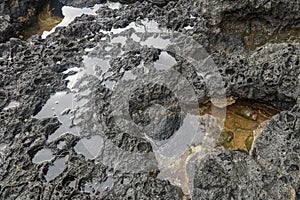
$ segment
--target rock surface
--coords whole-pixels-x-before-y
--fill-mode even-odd
[[[279,178],[275,174],[271,174],[266,171],[253,159],[244,153],[224,151],[223,152],[215,153],[209,155],[203,158],[197,167],[194,179],[194,186],[193,197],[196,199],[295,199],[295,188],[292,187],[290,182]]]
[[[38,35],[24,41],[10,37],[8,20],[14,25],[19,17],[30,16],[22,25],[15,26],[17,30],[30,22],[32,15],[26,10],[36,8],[40,5],[40,1],[6,1],[0,4],[0,14],[11,16],[0,18],[0,40],[6,42],[0,44],[0,145],[5,147],[0,149],[0,199],[89,199],[93,198],[118,199],[125,197],[135,199],[182,199],[183,194],[180,188],[171,184],[166,180],[161,180],[150,174],[158,170],[153,151],[152,144],[138,133],[131,134],[117,127],[110,115],[109,106],[113,93],[111,89],[103,86],[100,80],[87,77],[90,87],[89,106],[86,113],[97,115],[91,120],[83,117],[85,124],[80,135],[68,133],[61,135],[52,141],[47,140],[63,125],[54,115],[44,119],[32,118],[40,111],[52,94],[58,91],[68,90],[68,78],[75,74],[74,70],[64,74],[70,68],[83,68],[84,56],[98,56],[106,52],[96,47],[105,47],[111,37],[102,30],[108,31],[114,28],[123,28],[132,23],[144,19],[154,20],[162,27],[191,36],[205,48],[212,56],[224,81],[227,95],[270,103],[283,111],[271,119],[267,127],[255,143],[250,156],[239,152],[222,151],[209,153],[197,164],[192,197],[196,199],[300,199],[299,169],[300,165],[299,139],[300,121],[299,99],[300,94],[299,85],[300,66],[299,61],[300,49],[299,39],[292,30],[298,30],[300,1],[296,0],[262,1],[194,1],[178,0],[180,1],[138,1],[114,10],[104,6],[100,8],[95,16],[84,15],[78,18],[67,27],[58,29],[43,41]],[[131,41],[122,47],[125,56],[118,56],[121,47],[109,50],[108,54],[115,55],[110,62],[110,67],[115,76],[111,78],[112,81],[124,76],[125,71],[131,72],[143,62],[151,64],[159,59],[162,51],[142,47]],[[190,64],[176,55],[176,63],[173,67],[195,85],[197,96],[200,100],[210,98],[208,89],[204,82],[205,76],[197,77]],[[90,136],[97,133],[103,136],[105,143],[103,152],[99,158],[90,160],[76,151],[75,147],[83,137]],[[41,163],[33,163],[33,157],[43,148],[49,148],[54,156],[50,159]],[[282,35],[274,42],[272,37],[261,35],[252,29],[247,32],[244,23],[250,27],[263,26],[266,33]],[[145,111],[145,105],[135,104],[138,99],[133,97],[133,114],[140,110]],[[154,138],[158,140],[169,138],[171,134],[158,134],[154,128]],[[174,122],[173,118],[167,118],[166,123],[174,129],[180,121]],[[73,3],[65,1],[67,5],[82,6],[87,1],[77,1]],[[133,163],[138,163],[137,167],[122,163],[122,157]],[[18,106],[8,107],[14,101],[19,102]],[[237,33],[229,32],[233,27],[237,27]],[[86,48],[95,48],[90,54]],[[121,164],[117,164],[113,161],[119,159]],[[122,34],[133,34],[129,31]]]
[[[267,127],[255,142],[255,144],[250,156],[243,153],[226,151],[214,153],[207,156],[200,161],[197,167],[194,182],[194,197],[197,199],[277,199],[299,199],[299,154],[298,150],[299,142],[299,113],[296,106],[292,111],[285,111],[275,116],[269,123]]]
[[[0,42],[4,42],[5,41],[9,38],[13,36],[16,37],[19,33],[19,32],[23,30],[27,27],[33,25],[33,23],[37,21],[37,15],[38,13],[42,8],[44,4],[44,1],[40,0],[26,0],[22,1],[14,0],[5,0],[0,3],[0,17],[3,17],[8,16],[8,17],[7,21],[0,20],[0,24],[1,26],[0,34],[2,37],[0,38]],[[7,25],[5,24],[9,24],[9,32],[4,29],[3,31],[2,27],[6,27]]]

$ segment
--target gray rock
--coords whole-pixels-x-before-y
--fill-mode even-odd
[[[142,137],[139,131],[130,134],[122,129],[127,124],[116,124],[108,109],[112,94],[111,89],[103,86],[99,80],[88,79],[92,89],[87,114],[95,114],[97,118],[86,119],[84,128],[78,137],[67,133],[50,142],[46,141],[61,124],[56,117],[41,120],[31,118],[39,112],[51,95],[58,91],[67,90],[66,78],[74,73],[63,74],[64,71],[73,67],[82,67],[83,56],[87,55],[86,48],[105,47],[106,42],[100,39],[109,36],[99,31],[115,28],[123,28],[139,19],[153,19],[161,26],[191,36],[211,53],[225,82],[227,94],[269,103],[284,111],[272,119],[266,130],[257,140],[251,156],[238,152],[210,153],[198,164],[194,184],[193,196],[197,199],[285,199],[296,195],[294,199],[299,198],[299,154],[298,150],[299,134],[299,109],[293,107],[299,99],[299,41],[291,42],[285,37],[274,45],[269,37],[257,36],[256,48],[250,49],[243,35],[247,27],[240,28],[236,34],[229,33],[230,28],[242,24],[257,23],[254,19],[258,18],[259,24],[265,26],[271,34],[284,27],[295,27],[299,21],[299,1],[223,1],[203,1],[193,2],[181,0],[177,1],[152,1],[159,4],[167,2],[162,8],[147,1],[138,1],[115,10],[106,7],[100,8],[95,16],[84,15],[77,18],[67,28],[60,28],[44,40],[37,36],[31,37],[27,42],[12,38],[8,41],[0,44],[0,143],[10,146],[1,153],[0,174],[0,199],[42,199],[62,199],[66,198],[79,199],[99,198],[108,199],[116,199],[126,197],[140,199],[182,199],[182,191],[166,181],[149,176],[147,167],[157,170],[155,160],[149,159],[147,163],[143,157],[148,154],[153,155],[153,149],[149,141]],[[158,59],[160,51],[141,47],[131,41],[123,47],[119,46],[106,53],[103,49],[95,49],[95,57],[105,53],[112,55],[111,70],[117,75],[111,79],[116,80],[123,76],[120,70],[131,71],[142,62],[150,64]],[[82,137],[93,135],[99,133],[110,145],[98,160],[88,160],[73,149]],[[175,56],[177,63],[174,68],[193,84],[200,101],[210,97],[202,77],[198,77],[191,65],[179,57]],[[13,22],[29,8],[36,7],[40,1],[19,1],[19,6],[6,10],[7,2],[0,3],[0,13],[9,15]],[[110,160],[124,154],[140,165],[134,166],[125,163],[120,170],[111,169]],[[51,149],[54,158],[44,163],[38,164],[32,162],[32,158],[43,148]],[[169,138],[176,129],[177,122],[170,118],[165,121],[173,129],[165,135],[155,130],[152,136],[159,140]],[[50,181],[46,180],[47,173],[52,170],[58,160],[64,162],[64,167],[60,173]],[[4,110],[13,100],[20,102],[20,106]],[[138,104],[134,100],[132,110],[144,109],[144,103]],[[1,30],[8,30],[9,24],[4,24],[9,20],[3,19]],[[110,187],[97,192],[98,184]],[[117,56],[121,49],[126,52],[124,56]],[[66,143],[62,148],[58,147],[61,141]],[[76,4],[81,5],[87,1],[77,1]],[[137,52],[129,51],[137,46]],[[147,122],[146,115],[142,122]],[[131,171],[140,168],[138,172]]]
[[[64,5],[68,6],[81,7],[91,7],[95,5],[95,4],[99,4],[107,2],[106,0],[77,0],[73,1],[69,0],[59,0],[59,2],[60,2]]]
[[[267,172],[271,172],[275,174],[279,177],[286,182],[290,182],[299,197],[299,186],[300,182],[299,178],[300,168],[300,152],[299,154],[300,141],[299,136],[300,138],[300,117],[298,107],[294,107],[293,111],[286,111],[282,112],[273,118],[269,123],[266,128],[263,132],[257,139],[253,149],[251,155]]]
[[[145,176],[135,175],[124,174],[118,180],[110,191],[104,192],[103,199],[150,199],[174,199],[178,200],[183,198],[183,194],[180,188],[172,186],[169,182]]]
[[[6,0],[8,1],[2,1],[0,4],[0,16],[5,16],[5,15],[9,16],[9,20],[6,21],[0,20],[1,29],[8,29],[4,32],[1,30],[0,33],[3,38],[0,38],[0,42],[4,42],[5,41],[11,37],[13,37],[17,36],[19,32],[25,29],[26,27],[31,26],[37,21],[37,15],[42,9],[44,5],[44,1],[40,0],[32,0],[16,1],[12,1]]]
[[[262,168],[254,159],[242,152],[236,152],[222,151],[220,152],[212,153],[204,157],[197,166],[195,171],[193,193],[193,199],[262,199],[294,199],[295,192],[295,188],[292,187],[290,182],[278,178],[275,174],[269,173]]]
[[[239,52],[228,55],[222,53],[220,57],[220,53],[213,54],[214,60],[219,67],[221,73],[224,78],[227,92],[228,95],[268,102],[278,108],[283,109],[290,109],[295,105],[297,97],[299,94],[299,81],[297,77],[300,73],[299,62],[299,44],[286,44],[268,44],[250,53]]]
[[[13,27],[9,22],[9,16],[7,15],[5,16],[0,16],[0,26],[1,24],[0,33],[0,43],[5,41],[10,37],[12,36],[14,32],[14,28]]]

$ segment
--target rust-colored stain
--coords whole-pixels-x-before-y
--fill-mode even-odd
[[[280,111],[269,105],[263,103],[255,102],[248,100],[237,100],[236,102],[226,107],[226,116],[224,126],[218,141],[217,146],[223,146],[229,150],[239,150],[244,151],[248,153],[251,148],[254,139],[263,129],[263,124],[265,127],[267,121],[271,119],[275,115]],[[212,105],[217,113],[219,108],[215,107],[211,102],[207,102],[202,104],[200,108],[201,115],[207,114],[211,114]]]
[[[254,139],[264,130],[267,123],[272,117],[279,112],[279,110],[269,105],[249,100],[240,100],[230,96],[226,101],[219,99],[208,100],[200,104],[200,108],[193,109],[189,112],[196,115],[201,115],[200,120],[212,127],[212,129],[207,129],[204,126],[207,135],[203,139],[203,143],[195,146],[191,144],[179,157],[179,158],[165,168],[160,169],[160,173],[158,174],[158,178],[167,179],[173,184],[180,186],[186,195],[185,198],[189,199],[190,189],[190,184],[189,175],[193,172],[188,168],[188,164],[200,160],[204,154],[197,154],[199,153],[211,150],[222,146],[226,149],[231,150],[240,150],[248,153],[252,146]],[[219,122],[224,120],[225,117],[224,126],[219,136],[220,125],[223,124]],[[149,172],[149,176],[156,177],[157,173]],[[226,106],[226,117],[224,114],[224,106]],[[212,124],[207,123],[211,119],[216,119],[211,121]],[[208,147],[212,149],[205,149]]]
[[[56,16],[54,16],[52,15],[51,10],[49,5],[48,3],[38,15],[38,19],[36,24],[23,31],[20,36],[23,39],[27,39],[31,36],[36,34],[40,34],[40,35],[45,31],[49,31],[57,25],[64,19]]]

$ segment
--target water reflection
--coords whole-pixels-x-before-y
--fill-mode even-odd
[[[103,138],[99,135],[95,135],[88,138],[83,138],[78,142],[74,148],[74,150],[78,153],[83,155],[88,159],[94,159],[98,157],[102,149],[103,145]]]
[[[49,35],[54,32],[57,27],[63,27],[69,25],[75,18],[80,16],[84,14],[95,15],[96,15],[96,11],[100,8],[100,5],[96,4],[94,7],[90,8],[77,8],[69,6],[63,6],[62,9],[62,13],[64,17],[61,22],[49,31],[44,31],[42,35],[42,37],[43,39],[47,37]]]
[[[60,122],[61,122],[61,126],[52,134],[49,136],[47,141],[49,142],[53,141],[62,135],[66,133],[71,133],[77,136],[77,132],[74,126],[73,118],[72,118],[74,110],[72,109],[73,95],[72,93],[65,91],[61,91],[63,92],[58,92],[51,96],[50,98],[43,107],[41,111],[36,115],[33,117],[40,119],[52,117],[57,117]]]
[[[157,33],[167,31],[159,28],[157,23],[148,20],[144,20],[137,23],[131,23],[128,27],[121,29],[114,29],[108,32],[102,31],[108,34],[105,38],[105,42],[98,43],[96,47],[91,49],[86,49],[86,54],[83,58],[83,68],[71,68],[65,72],[66,74],[72,71],[76,73],[67,77],[70,92],[63,95],[54,95],[42,110],[38,115],[43,117],[45,112],[50,114],[53,110],[49,110],[54,102],[59,102],[72,101],[72,107],[61,106],[60,111],[66,114],[60,116],[56,115],[62,123],[62,127],[70,128],[64,131],[72,132],[69,125],[71,123],[82,138],[75,147],[76,152],[82,154],[88,159],[93,159],[119,171],[133,173],[160,170],[159,178],[168,179],[171,183],[182,187],[185,193],[189,193],[190,181],[193,172],[192,168],[187,169],[188,163],[192,162],[195,157],[201,155],[207,147],[214,146],[217,135],[206,136],[209,129],[219,130],[223,122],[200,116],[195,110],[199,108],[198,97],[195,93],[194,86],[173,67],[178,64],[175,58],[166,49],[176,49],[181,43],[181,39],[176,40]],[[150,62],[144,60],[134,61],[134,55],[127,55],[128,52],[134,52],[135,48],[140,51],[144,48],[155,48],[162,49],[158,55],[158,59]],[[140,139],[151,143],[153,152],[141,152],[130,149],[122,149],[122,145],[130,144],[130,148],[134,148],[134,142]],[[106,134],[111,131],[112,124],[124,133],[128,133],[133,139],[125,142],[121,133],[113,138]],[[201,67],[209,62],[206,54],[200,54],[201,62],[191,61]],[[204,74],[206,70],[212,68],[211,61],[209,67],[203,68],[201,72],[197,71],[196,75]],[[210,120],[215,123],[210,128],[200,124],[204,124]],[[189,49],[192,53],[201,52],[201,48]],[[106,106],[105,98],[110,99],[110,105]],[[161,85],[157,90],[153,90],[152,86]],[[133,59],[132,64],[128,65],[128,60]],[[69,120],[63,120],[62,116],[67,116]],[[189,44],[184,43],[185,48],[189,48]],[[53,134],[52,139],[57,138],[57,134]],[[138,91],[145,94],[142,98]],[[144,31],[155,31],[156,33],[146,32]],[[73,97],[67,100],[69,94]],[[58,109],[54,105],[54,111]],[[205,140],[206,146],[202,145]],[[134,43],[139,40],[139,44]],[[114,62],[119,63],[114,66]],[[137,121],[133,120],[137,116]]]
[[[43,162],[50,161],[54,158],[54,156],[51,150],[47,148],[43,149],[42,149],[36,153],[32,160],[33,163],[38,164]]]
[[[155,69],[160,70],[168,70],[176,64],[177,64],[177,63],[174,57],[173,57],[165,51],[163,51],[159,56],[159,58],[154,64]]]
[[[48,170],[45,176],[45,177],[47,181],[48,182],[54,179],[63,172],[65,168],[65,164],[69,157],[70,156],[64,156],[66,157],[59,158],[53,162],[53,164],[49,166]]]
[[[119,9],[121,5],[122,4],[118,3],[110,2],[111,3],[103,4],[96,4],[92,7],[88,8],[78,8],[70,6],[64,6],[61,8],[63,17],[62,21],[50,30],[48,32],[47,30],[43,32],[42,37],[44,39],[49,35],[54,32],[57,27],[64,27],[69,25],[75,18],[80,16],[84,14],[89,15],[96,15],[96,11],[102,6],[107,6],[112,9]]]

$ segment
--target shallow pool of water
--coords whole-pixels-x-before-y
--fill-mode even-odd
[[[137,23],[131,23],[128,27],[121,29],[113,29],[106,38],[107,42],[97,44],[93,49],[86,49],[86,54],[83,58],[83,68],[71,68],[63,73],[73,71],[78,72],[66,78],[68,82],[69,92],[58,92],[51,97],[41,111],[35,117],[39,118],[52,117],[57,117],[62,124],[60,128],[49,137],[48,141],[53,141],[66,132],[78,135],[83,137],[74,148],[76,152],[83,155],[88,159],[93,159],[119,171],[135,173],[156,170],[158,167],[160,171],[159,178],[168,179],[171,183],[182,187],[185,193],[189,192],[190,185],[189,176],[192,171],[187,172],[186,164],[193,161],[190,151],[194,151],[192,155],[199,155],[206,151],[206,147],[200,148],[206,134],[199,121],[207,120],[198,113],[189,112],[200,107],[191,85],[180,73],[172,68],[178,63],[175,58],[166,50],[172,45],[177,47],[176,43],[169,37],[157,33],[165,33],[166,30],[160,29],[155,21],[144,20]],[[146,134],[160,131],[155,122],[142,128],[134,123],[128,113],[128,97],[136,87],[153,81],[165,86],[171,90],[180,101],[182,122],[180,126],[172,136],[165,140],[160,141],[152,138]],[[132,152],[121,149],[106,137],[104,133],[109,128],[102,124],[97,112],[97,100],[100,105],[101,100],[95,99],[97,85],[103,85],[113,93],[110,107],[112,113],[121,129],[133,136],[147,140],[152,144],[153,152],[146,153]],[[110,65],[110,61],[118,56],[122,57],[125,51],[123,47],[127,45],[128,40],[139,42],[142,47],[162,49],[157,60],[151,63],[140,62],[138,66],[128,70],[121,67],[120,71],[122,75],[119,80],[114,79],[115,72]],[[168,112],[164,107],[150,108],[148,112],[151,119],[158,118],[157,122],[161,125],[161,119],[167,119]],[[207,140],[207,146],[215,145],[216,135]],[[48,180],[55,177],[48,174]],[[56,170],[48,168],[50,172]],[[65,161],[60,161],[61,166]],[[221,126],[217,122],[216,127]],[[91,183],[97,187],[97,183]]]
[[[65,167],[65,163],[67,162],[68,158],[68,156],[64,156],[66,157],[59,158],[54,161],[52,165],[49,166],[48,170],[45,175],[45,177],[47,181],[48,182],[54,179],[60,174],[64,171]]]
[[[241,100],[236,100],[236,102],[232,104],[227,106],[225,123],[217,145],[223,146],[227,149],[232,150],[237,150],[244,151],[248,153],[251,150],[253,142],[261,133],[269,120],[275,115],[280,112],[279,110],[269,105],[249,100],[243,100],[239,99]],[[210,109],[213,105],[209,102],[200,107],[201,113],[204,114],[211,114]]]
[[[61,22],[56,25],[52,27],[52,29],[48,31],[46,29],[42,34],[42,38],[46,38],[49,35],[54,32],[57,27],[64,27],[70,24],[75,18],[80,16],[84,14],[91,15],[96,15],[96,11],[100,8],[100,5],[98,3],[91,8],[77,8],[69,6],[63,6],[62,9],[62,13],[64,17]]]
[[[51,6],[55,5],[50,2],[46,4],[40,13],[38,14],[36,23],[29,27],[20,34],[21,39],[27,39],[31,36],[37,34],[41,35],[44,40],[48,35],[54,32],[57,27],[64,27],[69,25],[75,18],[80,16],[84,14],[89,15],[96,15],[96,11],[102,6],[107,6],[112,9],[119,9],[122,5],[119,3],[111,2],[103,4],[96,4],[92,7],[88,7],[78,8],[70,6],[64,6],[61,4],[55,4],[56,8]]]
[[[46,148],[39,150],[35,155],[32,160],[33,163],[38,164],[43,162],[50,161],[54,158],[54,156],[51,150],[47,148]]]
[[[74,126],[72,117],[74,112],[73,107],[73,94],[70,92],[65,91],[61,91],[56,93],[50,97],[50,98],[43,107],[41,111],[36,115],[33,117],[40,119],[53,117],[57,117],[60,122],[62,123],[60,127],[52,134],[48,137],[48,142],[54,141],[56,139],[60,136],[66,133],[70,133],[78,136],[78,132]]]
[[[81,154],[85,156],[85,158],[89,159],[93,159],[97,158],[100,154],[103,146],[103,138],[99,135],[95,135],[85,138],[83,138],[78,142],[74,148],[75,151],[79,154]]]

